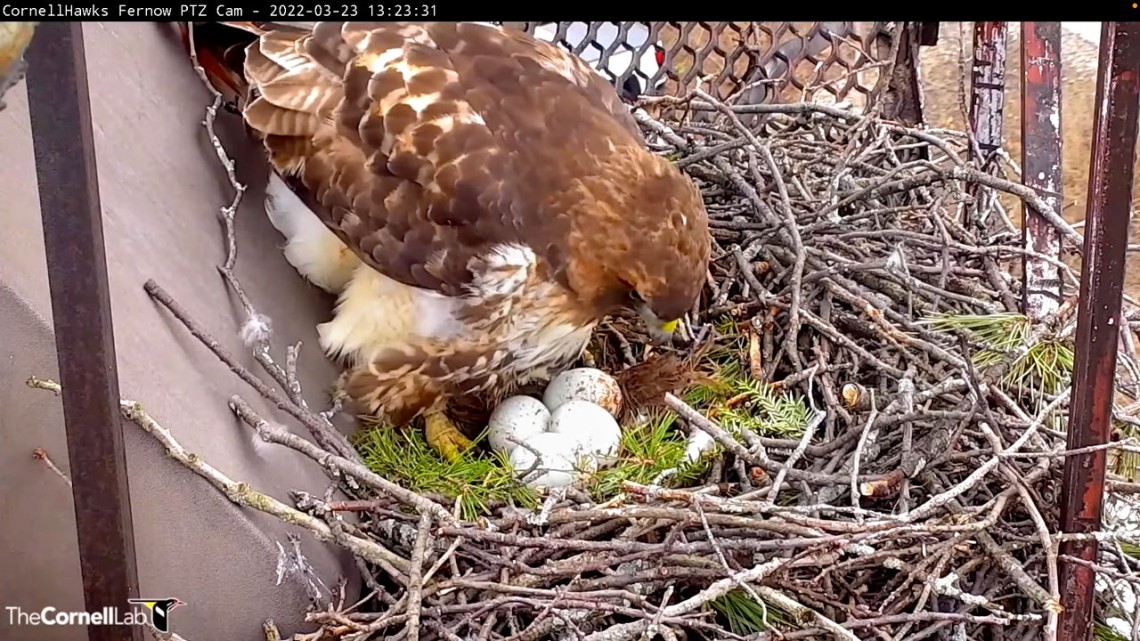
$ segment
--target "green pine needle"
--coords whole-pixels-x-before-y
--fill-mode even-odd
[[[1098,641],[1129,641],[1127,637],[1123,636],[1110,626],[1099,622],[1094,622],[1093,631],[1093,637]]]
[[[379,425],[366,425],[357,435],[354,444],[369,468],[378,474],[415,492],[437,494],[459,500],[462,518],[472,521],[489,512],[489,504],[494,501],[507,501],[529,509],[538,505],[538,496],[536,491],[518,482],[507,457],[500,453],[483,454],[476,447],[464,452],[459,459],[453,462],[446,461],[429,445],[422,429],[396,429]]]
[[[745,395],[745,400],[730,408],[723,409],[716,413],[716,419],[729,432],[738,434],[745,428],[759,435],[795,439],[801,437],[811,414],[802,397],[783,391],[777,391],[770,386],[751,379],[742,378],[731,381],[731,387],[736,395]]]
[[[690,405],[698,410],[708,414],[730,433],[738,436],[742,429],[747,429],[759,435],[780,438],[800,438],[812,414],[803,397],[754,380],[745,372],[742,364],[735,354],[722,354],[715,351],[709,353],[709,363],[716,373],[708,379],[690,389],[681,396]],[[723,406],[731,398],[735,403],[730,407]]]
[[[1121,549],[1125,554],[1134,559],[1140,560],[1140,545],[1136,544],[1136,543],[1124,540],[1120,540],[1119,543]]]
[[[775,626],[790,627],[790,620],[786,613],[771,604],[758,602],[750,595],[742,589],[735,589],[712,601],[710,605],[727,623],[731,632],[739,636],[747,636],[770,630]]]
[[[615,464],[595,472],[586,484],[593,498],[600,503],[610,499],[622,492],[622,483],[629,482],[644,484],[654,483],[663,472],[676,469],[675,474],[661,481],[663,485],[680,486],[697,482],[708,471],[707,457],[695,463],[685,460],[687,437],[683,431],[675,428],[675,415],[665,411],[624,429],[621,437],[618,458]]]
[[[1012,354],[1025,351],[1011,363],[1001,382],[1004,387],[1014,390],[1029,390],[1054,394],[1060,391],[1071,378],[1074,364],[1074,353],[1070,345],[1048,337],[1028,346],[1034,330],[1027,316],[1016,313],[1001,313],[989,315],[941,315],[926,320],[933,330],[942,332],[963,331],[973,340],[988,346],[973,355],[974,365],[982,369],[996,366],[1008,360]]]

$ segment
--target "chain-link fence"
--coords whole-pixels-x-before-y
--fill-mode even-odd
[[[859,111],[884,90],[906,94],[906,106],[895,104],[907,121],[921,120],[917,81],[910,48],[918,43],[907,35],[915,23],[843,22],[574,22],[540,23],[505,22],[504,27],[522,30],[571,50],[607,76],[630,98],[640,95],[683,95],[697,86],[725,101],[748,104],[811,101],[827,103],[848,102]],[[896,34],[903,34],[901,43],[896,43]]]

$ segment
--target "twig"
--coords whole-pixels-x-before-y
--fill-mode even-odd
[[[785,564],[786,559],[773,559],[757,566],[737,573],[731,577],[717,581],[696,595],[674,605],[662,609],[662,616],[673,617],[685,615],[726,594],[741,583],[759,581]],[[639,635],[648,628],[649,622],[643,620],[613,626],[605,630],[588,635],[584,641],[627,641]]]
[[[72,481],[54,462],[43,448],[36,448],[33,452],[33,458],[44,462],[47,467],[64,481],[69,487],[73,487]],[[38,383],[45,382],[35,378],[29,380],[29,385],[33,380]]]
[[[334,542],[334,537],[327,524],[282,503],[270,496],[254,490],[246,483],[234,481],[195,454],[185,450],[170,432],[149,415],[140,403],[123,399],[119,404],[123,417],[133,422],[163,445],[167,455],[208,481],[234,503],[272,515],[285,522],[306,529],[322,542]],[[346,537],[345,541],[352,552],[374,562],[386,562],[407,573],[409,566],[408,561],[373,541],[357,537]],[[41,379],[45,387],[55,382]]]
[[[445,508],[376,474],[363,465],[323,450],[309,442],[272,425],[256,413],[248,403],[237,395],[230,398],[230,408],[265,441],[289,447],[308,456],[324,466],[334,468],[357,479],[368,486],[386,493],[446,523],[452,523],[456,520]]]
[[[432,515],[425,511],[420,517],[416,540],[412,553],[407,596],[407,610],[408,618],[405,630],[408,641],[419,641],[420,627],[420,612],[424,583],[423,565],[432,521]]]
[[[343,436],[328,423],[317,419],[311,412],[296,405],[278,391],[268,386],[237,361],[235,357],[226,350],[218,340],[211,335],[168,293],[153,280],[149,280],[144,284],[144,288],[150,296],[167,308],[183,325],[238,376],[267,399],[302,423],[310,432],[321,446],[345,458],[359,462],[359,455]]]

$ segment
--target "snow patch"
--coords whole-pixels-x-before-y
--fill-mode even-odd
[[[1100,22],[1062,22],[1061,24],[1063,29],[1071,32],[1081,37],[1094,44],[1099,44],[1099,41],[1102,27]]]

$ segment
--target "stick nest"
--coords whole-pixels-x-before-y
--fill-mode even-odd
[[[657,100],[647,106],[686,114],[668,122],[637,112],[652,148],[674,160],[698,182],[705,195],[714,247],[707,288],[683,325],[683,340],[669,350],[649,353],[637,324],[618,318],[603,325],[589,351],[591,362],[618,375],[626,391],[624,465],[597,484],[517,499],[510,491],[481,499],[472,513],[462,506],[463,489],[413,492],[407,480],[376,474],[363,447],[359,452],[304,403],[292,372],[297,346],[290,347],[284,368],[271,361],[267,324],[253,340],[255,354],[283,392],[249,381],[311,430],[312,442],[261,419],[237,396],[230,405],[265,440],[304,452],[327,468],[344,496],[295,493],[290,507],[206,468],[136,404],[124,402],[124,413],[166,445],[167,451],[241,504],[279,516],[355,553],[367,585],[363,599],[316,580],[295,546],[281,546],[282,574],[307,585],[315,607],[305,616],[320,629],[293,639],[439,639],[631,641],[637,639],[1033,639],[1053,636],[1060,603],[1058,518],[1075,313],[1069,298],[1043,323],[1020,316],[1020,279],[1009,274],[1025,247],[994,193],[1004,190],[1048,210],[1032,191],[967,162],[968,137],[951,131],[917,130],[831,106],[800,104],[728,108],[698,91],[684,100]],[[1100,573],[1132,585],[1136,549],[1121,535],[1100,533]],[[1119,439],[1111,462],[1128,468],[1135,418],[1118,406]],[[696,463],[682,464],[685,440],[698,432],[711,436],[716,446]],[[1135,390],[1131,332],[1122,332],[1120,390]],[[146,289],[209,344],[209,337],[152,281]],[[1120,616],[1112,591],[1101,594],[1098,621]],[[1054,257],[1052,261],[1069,294],[1076,292],[1077,275]],[[232,251],[232,216],[243,189],[234,178],[237,197],[223,212]],[[1054,214],[1069,252],[1081,238]],[[493,464],[474,488],[504,483]],[[247,380],[254,378],[230,357],[226,362]],[[251,322],[263,320],[242,294]]]

